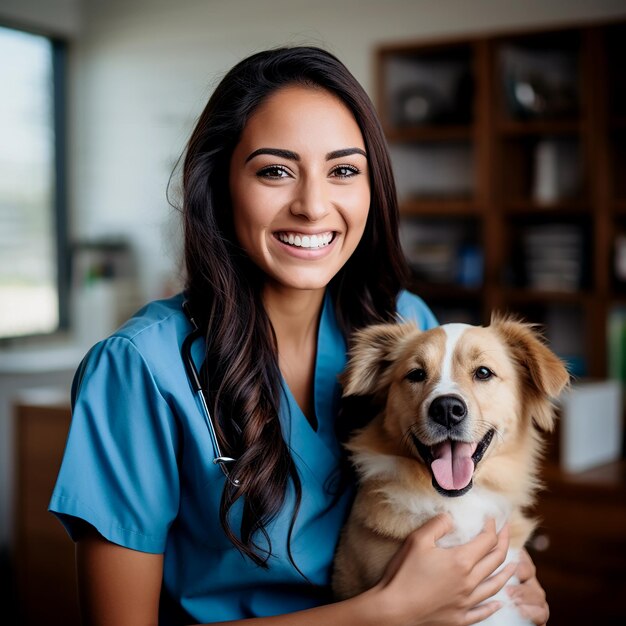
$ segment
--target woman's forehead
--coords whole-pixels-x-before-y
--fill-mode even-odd
[[[243,130],[240,141],[247,148],[253,150],[263,147],[274,147],[287,148],[296,147],[332,151],[348,147],[366,148],[361,131],[352,113],[339,97],[322,88],[295,86],[283,87],[266,98],[249,119]]]

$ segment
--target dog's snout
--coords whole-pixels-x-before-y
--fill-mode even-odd
[[[437,423],[449,428],[453,427],[463,421],[467,415],[467,407],[464,401],[457,396],[449,395],[436,397],[431,403],[428,410],[428,414],[431,419]]]

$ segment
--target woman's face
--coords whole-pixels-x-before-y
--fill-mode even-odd
[[[258,267],[268,276],[270,285],[307,290],[323,289],[346,262],[357,247],[365,228],[370,202],[368,163],[362,134],[351,112],[337,97],[322,89],[289,86],[281,89],[267,98],[250,118],[232,155],[229,179],[235,230],[239,243]]]

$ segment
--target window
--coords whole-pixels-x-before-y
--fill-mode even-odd
[[[0,338],[50,333],[67,325],[67,257],[64,170],[64,45],[45,37],[16,30],[0,27],[0,193]]]

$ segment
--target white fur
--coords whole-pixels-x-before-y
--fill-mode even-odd
[[[441,328],[445,331],[446,339],[445,351],[442,362],[441,378],[433,390],[433,396],[441,395],[459,390],[458,386],[452,375],[453,356],[457,343],[466,330],[471,327],[466,324],[455,323],[443,325]]]
[[[439,546],[445,548],[467,543],[481,532],[487,518],[494,518],[498,532],[511,514],[511,506],[506,498],[487,489],[476,487],[466,494],[457,498],[449,498],[436,493],[430,494],[416,494],[408,488],[404,489],[398,485],[393,491],[380,491],[382,497],[403,516],[409,513],[413,518],[416,529],[438,514],[448,513],[454,521],[455,530],[438,541]],[[387,480],[399,475],[398,467],[402,460],[394,456],[363,452],[358,452],[352,457],[361,477],[368,480],[374,478]],[[481,623],[485,626],[530,626],[531,622],[520,616],[519,612],[505,591],[506,587],[490,600],[499,600],[503,607]],[[509,549],[505,561],[499,569],[504,568],[507,564],[519,561],[519,550]],[[507,584],[515,584],[519,582],[516,577],[512,577]]]
[[[362,480],[368,480],[373,478],[388,479],[394,479],[398,474],[398,457],[391,455],[386,455],[378,453],[360,451],[352,455],[352,460]]]

